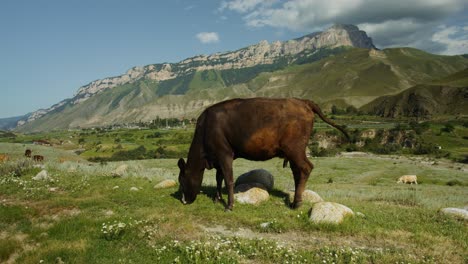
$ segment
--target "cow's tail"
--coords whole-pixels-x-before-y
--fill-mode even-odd
[[[313,112],[317,114],[323,121],[339,130],[344,134],[348,141],[350,140],[350,138],[347,132],[344,127],[338,125],[324,115],[319,106],[315,103],[313,101],[307,100],[308,105],[309,105]]]

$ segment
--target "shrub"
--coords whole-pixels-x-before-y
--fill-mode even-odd
[[[17,177],[21,176],[25,174],[29,171],[33,169],[33,164],[35,163],[31,160],[33,159],[22,158],[22,159],[15,160],[6,162],[0,165],[0,176],[9,175],[17,176]]]
[[[468,164],[468,155],[465,155],[465,156],[457,160],[457,162],[464,163],[464,164]]]
[[[442,128],[440,129],[441,133],[444,132],[448,133],[452,133],[455,129],[454,125],[453,125],[449,123],[448,123]]]
[[[440,151],[436,144],[422,141],[423,142],[418,143],[414,149],[413,150],[413,154],[419,155],[430,154],[438,154]]]
[[[460,181],[456,179],[452,180],[451,180],[446,183],[446,185],[451,186],[463,186],[463,183]]]
[[[123,234],[127,225],[126,223],[114,221],[114,223],[108,222],[110,223],[103,223],[101,228],[102,236],[107,240],[115,240],[120,238]]]

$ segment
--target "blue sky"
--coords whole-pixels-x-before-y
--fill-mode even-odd
[[[20,115],[43,108],[47,108],[63,99],[72,97],[79,88],[94,80],[122,74],[132,67],[165,62],[176,62],[195,55],[234,50],[265,40],[286,40],[324,29],[335,23],[348,23],[357,25],[372,37],[377,47],[411,46],[440,54],[455,54],[468,53],[468,23],[467,0],[418,0],[410,1],[396,0],[392,1],[368,0],[292,0],[288,1],[270,0],[193,1],[183,0],[164,1],[74,0],[5,0],[0,3],[0,118]]]

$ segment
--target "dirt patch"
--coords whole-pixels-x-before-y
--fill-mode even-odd
[[[200,225],[201,230],[209,234],[216,234],[229,237],[236,237],[248,239],[262,239],[273,240],[281,244],[291,246],[296,248],[311,249],[321,248],[325,246],[351,247],[354,248],[379,249],[391,246],[397,249],[403,249],[408,245],[397,243],[398,239],[395,239],[393,235],[389,235],[389,238],[372,238],[360,236],[348,236],[327,234],[317,232],[311,233],[307,233],[292,231],[280,233],[268,233],[256,232],[248,228],[228,229],[227,227],[219,225],[212,227],[208,227]]]
[[[418,247],[414,242],[415,236],[413,233],[401,230],[386,231],[381,229],[378,236],[360,235],[327,234],[319,231],[310,233],[291,231],[280,233],[268,233],[256,232],[247,228],[230,229],[221,225],[210,227],[199,225],[199,228],[206,234],[219,235],[229,237],[235,237],[247,239],[262,239],[274,241],[281,245],[304,250],[317,250],[326,247],[348,248],[361,249],[379,252],[385,249],[389,249],[412,255],[421,257],[434,255],[439,259],[444,259],[462,262],[463,258],[460,254],[446,251],[444,248],[458,248],[455,244],[443,237],[437,237],[427,234],[422,239],[427,241],[428,245]]]

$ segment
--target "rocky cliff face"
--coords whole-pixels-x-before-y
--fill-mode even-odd
[[[80,87],[72,99],[63,101],[47,109],[42,109],[35,112],[29,117],[27,121],[17,125],[20,125],[37,119],[53,111],[64,104],[69,102],[74,105],[82,103],[97,94],[107,89],[111,89],[118,86],[134,82],[143,78],[156,81],[164,81],[172,79],[192,73],[196,71],[211,70],[219,70],[238,69],[252,67],[259,65],[272,64],[281,59],[287,59],[289,63],[294,62],[294,56],[301,53],[313,53],[314,50],[327,47],[332,48],[343,46],[350,46],[364,48],[375,48],[371,40],[364,31],[360,31],[356,26],[350,25],[336,25],[323,32],[313,33],[300,38],[283,42],[278,41],[271,43],[266,41],[262,41],[257,44],[233,52],[219,53],[208,55],[201,55],[186,59],[178,63],[154,64],[141,67],[133,67],[124,74],[119,76],[106,78],[94,81],[84,86]]]

